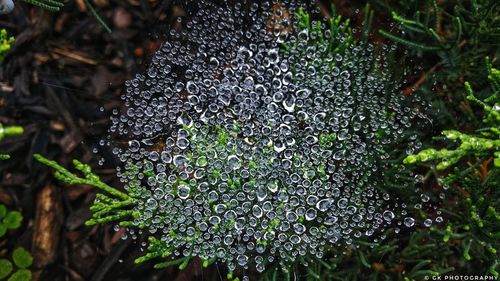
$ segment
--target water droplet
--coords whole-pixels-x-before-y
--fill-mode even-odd
[[[392,211],[386,210],[385,212],[384,210],[383,216],[384,220],[388,221],[389,222],[393,220],[395,216],[393,212]]]
[[[178,189],[178,194],[179,198],[183,199],[187,199],[189,197],[190,193],[190,187],[185,185],[179,185],[177,189]]]
[[[410,227],[411,227],[415,224],[415,220],[414,219],[410,217],[406,217],[404,220],[404,222],[405,226]]]

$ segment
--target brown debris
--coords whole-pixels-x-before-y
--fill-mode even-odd
[[[11,195],[5,191],[1,189],[0,190],[0,203],[5,205],[9,205],[13,204],[13,200]]]
[[[34,267],[41,269],[54,261],[57,256],[57,251],[61,229],[63,212],[60,194],[60,191],[55,186],[48,184],[38,193],[36,205],[36,214],[34,226],[33,239],[32,254],[34,258]]]
[[[132,22],[132,17],[130,13],[124,8],[123,7],[119,7],[114,11],[113,18],[113,22],[115,27],[123,29],[129,28]]]
[[[83,12],[87,11],[87,6],[85,4],[84,0],[77,0],[75,1],[77,5],[79,11]]]
[[[376,270],[377,271],[385,271],[385,265],[381,263],[374,262],[373,264],[372,262],[372,268]]]
[[[65,130],[65,128],[64,123],[58,120],[51,120],[49,124],[50,129],[61,132]]]
[[[78,145],[81,142],[82,138],[81,134],[79,130],[72,130],[72,131],[64,135],[64,137],[60,139],[59,143],[61,147],[62,150],[67,154],[73,151]]]
[[[60,33],[61,32],[63,32],[65,25],[69,18],[69,14],[65,13],[62,13],[62,14],[57,20],[55,23],[54,28],[54,30]]]
[[[82,63],[92,65],[97,65],[97,61],[92,59],[88,58],[86,54],[81,54],[81,52],[72,51],[59,48],[55,48],[53,52],[55,53],[69,58]]]
[[[105,7],[109,6],[109,0],[92,0],[92,2],[95,6],[96,7]]]

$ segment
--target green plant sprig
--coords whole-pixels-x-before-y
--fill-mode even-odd
[[[432,8],[432,12],[422,19],[420,12],[415,13],[414,19],[406,18],[394,11],[391,14],[393,20],[401,25],[405,29],[419,35],[424,37],[423,41],[426,41],[430,43],[417,42],[381,29],[378,31],[381,35],[393,41],[411,48],[426,51],[431,51],[448,50],[457,46],[461,42],[463,32],[462,19],[457,16],[452,16],[451,22],[452,22],[455,28],[455,38],[449,38],[442,35],[438,34],[439,24],[439,16],[440,10],[436,0],[431,0]],[[432,17],[432,21],[428,20]]]
[[[23,1],[34,6],[36,6],[44,9],[50,11],[58,11],[64,6],[64,2],[63,1],[53,0],[41,0],[43,1],[37,0],[21,0]]]
[[[491,155],[494,160],[494,165],[500,168],[500,113],[498,99],[498,92],[500,92],[500,72],[496,69],[491,67],[487,58],[486,63],[488,69],[489,77],[492,93],[488,98],[483,101],[476,98],[470,85],[469,82],[465,82],[465,89],[467,93],[467,99],[482,107],[485,114],[483,118],[483,123],[489,127],[481,131],[479,135],[471,135],[460,132],[456,130],[446,130],[441,133],[449,140],[459,141],[460,144],[458,148],[451,150],[444,148],[439,150],[432,148],[426,149],[416,154],[407,156],[404,160],[404,164],[412,164],[420,162],[424,162],[440,160],[436,167],[439,170],[444,170],[457,163],[463,157],[467,155],[474,154],[480,156]]]
[[[91,208],[93,212],[93,217],[86,222],[86,225],[93,225],[108,222],[122,220],[127,217],[133,217],[134,213],[131,209],[135,202],[133,198],[127,194],[116,189],[101,181],[99,177],[91,171],[91,169],[89,165],[84,164],[77,160],[73,161],[75,168],[82,173],[84,177],[80,177],[64,168],[56,162],[48,159],[38,154],[34,154],[34,158],[41,163],[47,165],[55,170],[54,176],[59,180],[70,185],[77,185],[81,184],[94,186],[113,197],[102,194],[96,196],[97,200]],[[124,220],[120,224],[127,225],[128,220]]]
[[[56,162],[48,159],[44,157],[39,154],[34,154],[34,158],[38,161],[56,170],[55,177],[59,180],[71,185],[75,185],[82,184],[90,185],[98,188],[105,192],[118,198],[124,200],[129,200],[132,198],[125,193],[121,192],[114,188],[101,181],[99,177],[92,172],[90,166],[86,164],[84,164],[77,160],[73,160],[73,164],[78,171],[82,172],[84,179],[72,173],[60,165]]]
[[[15,136],[22,135],[24,132],[23,128],[19,126],[10,126],[4,127],[0,122],[0,140],[1,140],[6,137],[10,137]]]
[[[441,238],[444,243],[454,240],[459,242],[459,251],[466,262],[475,258],[483,261],[488,267],[488,272],[494,276],[499,276],[498,269],[499,262],[498,255],[500,236],[500,222],[498,194],[498,187],[500,183],[500,117],[498,108],[499,104],[498,92],[500,91],[500,72],[491,66],[488,57],[485,64],[489,72],[490,89],[488,97],[480,99],[475,96],[470,84],[465,82],[466,99],[481,107],[483,111],[482,123],[486,126],[475,134],[468,134],[455,130],[446,130],[442,132],[447,139],[461,143],[454,149],[439,149],[429,148],[408,156],[404,159],[404,163],[409,164],[428,162],[437,162],[436,169],[440,171],[453,167],[447,174],[445,178],[438,181],[443,185],[455,184],[460,191],[459,195],[462,211],[443,210],[449,215],[449,222],[443,230],[436,227],[431,228],[431,232]],[[467,159],[478,159],[466,165],[462,159],[468,156],[473,156]]]
[[[301,6],[295,15],[297,26],[297,33],[307,32],[311,38],[315,38],[315,40],[309,41],[318,48],[327,44],[329,53],[335,54],[339,53],[353,45],[354,39],[350,25],[350,19],[343,20],[342,16],[336,15],[333,9],[333,15],[327,22],[328,26],[326,27],[332,35],[330,38],[325,38],[324,33],[324,29],[319,21],[315,25],[311,20],[310,16]],[[347,34],[347,39],[342,41],[334,36],[334,34]],[[287,44],[283,42],[283,48],[286,52],[288,48]],[[306,54],[308,50],[304,49],[302,54],[297,54],[298,56]],[[366,20],[370,20],[369,16]]]
[[[24,129],[22,127],[18,126],[9,126],[5,127],[0,122],[0,140],[4,139],[6,137],[10,137],[14,136],[21,135],[24,133]],[[10,159],[10,156],[5,154],[0,154],[0,160],[5,160]],[[0,63],[2,58],[1,50],[0,51]],[[2,30],[0,33],[0,38],[2,35],[3,31],[5,31],[6,30]],[[1,37],[0,40],[2,40]]]

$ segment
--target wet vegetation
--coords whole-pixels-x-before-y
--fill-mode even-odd
[[[500,5],[493,0],[441,1],[269,1],[133,1],[15,2],[4,0],[0,10],[11,13],[0,20],[0,148],[1,156],[0,215],[0,280],[427,280],[434,276],[475,276],[498,279],[500,230],[499,201],[500,174],[500,72],[498,68],[500,33]]]

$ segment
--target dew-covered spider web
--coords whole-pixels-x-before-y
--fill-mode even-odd
[[[113,151],[123,164],[118,173],[128,192],[136,201],[129,236],[136,237],[138,232],[159,238],[173,257],[191,256],[222,262],[231,270],[254,268],[261,272],[271,264],[278,263],[285,267],[302,256],[311,255],[322,258],[329,249],[353,244],[360,239],[374,240],[389,226],[411,227],[417,222],[407,213],[409,208],[388,192],[384,185],[390,171],[398,168],[392,152],[400,150],[411,153],[420,147],[414,129],[426,122],[418,101],[400,94],[400,78],[389,70],[389,59],[395,51],[391,46],[375,46],[355,38],[346,24],[322,19],[306,21],[305,14],[317,15],[315,8],[296,1],[262,1],[258,4],[251,1],[202,1],[187,4],[189,16],[177,21],[182,28],[172,28],[144,74],[139,74],[127,83],[123,97],[124,109],[113,115],[109,138],[125,140],[125,145],[111,141]],[[398,176],[392,181],[398,185]]]

